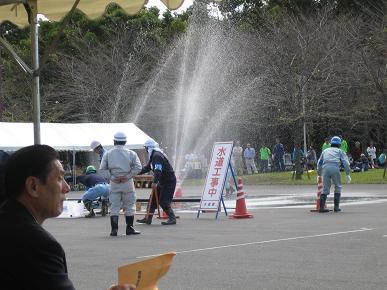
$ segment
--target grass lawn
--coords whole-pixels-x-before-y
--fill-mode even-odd
[[[312,171],[309,175],[309,178],[305,171],[301,180],[296,180],[292,178],[293,173],[291,171],[281,172],[247,175],[241,176],[245,185],[312,185],[316,185],[316,172]],[[365,172],[359,172],[351,173],[352,184],[387,184],[387,172],[385,178],[383,178],[384,169],[371,169]],[[204,179],[184,179],[184,185],[200,185],[204,184]],[[342,182],[345,183],[345,174],[346,173],[342,172]]]

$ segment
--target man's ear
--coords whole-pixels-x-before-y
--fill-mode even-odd
[[[33,176],[28,176],[30,177],[27,177],[25,184],[26,191],[30,196],[34,197],[38,197],[38,190],[39,182],[38,178],[37,178]]]

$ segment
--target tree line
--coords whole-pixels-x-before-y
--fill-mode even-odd
[[[57,46],[42,69],[41,84],[42,122],[116,122],[133,121],[151,135],[162,139],[164,135],[154,123],[161,119],[165,120],[166,127],[175,121],[167,117],[174,100],[169,93],[170,88],[178,83],[181,73],[179,60],[183,51],[192,54],[191,63],[199,58],[201,41],[208,30],[216,27],[217,35],[207,39],[219,38],[214,64],[234,77],[223,80],[221,74],[218,78],[218,86],[211,86],[202,81],[204,87],[211,88],[202,117],[197,122],[204,126],[218,104],[235,103],[227,112],[221,132],[216,133],[217,138],[240,139],[242,143],[273,144],[275,137],[280,137],[289,150],[297,143],[302,144],[304,124],[307,132],[307,142],[318,148],[326,136],[346,134],[350,142],[358,140],[364,144],[373,139],[380,149],[387,146],[387,98],[386,93],[387,51],[386,0],[326,0],[322,1],[306,0],[225,0],[217,6],[218,15],[209,9],[210,0],[197,0],[191,8],[180,15],[167,11],[161,15],[157,8],[143,9],[138,15],[128,16],[118,5],[110,4],[102,16],[94,20],[89,19],[80,10],[72,14]],[[29,76],[23,73],[9,54],[0,47],[0,121],[32,121],[32,90]],[[20,28],[4,21],[0,28],[1,35],[11,43],[26,63],[30,63],[30,32],[28,28]],[[59,31],[60,23],[44,21],[40,23],[40,53],[43,54]],[[187,44],[191,41],[197,49],[187,50]],[[150,95],[152,101],[143,101]],[[226,61],[227,65],[218,63]]]

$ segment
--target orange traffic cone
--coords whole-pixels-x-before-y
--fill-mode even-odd
[[[162,217],[161,215],[160,219],[168,219],[168,216],[164,210],[162,210]]]
[[[323,188],[322,176],[318,176],[317,187],[317,194],[316,205],[316,209],[309,210],[312,212],[318,212],[320,209],[320,198]],[[326,204],[325,207],[326,209]]]
[[[163,214],[159,217],[157,218],[160,219],[168,219],[169,218],[165,211],[161,209],[162,213]],[[178,215],[177,216],[175,212],[175,218],[180,218]]]
[[[238,188],[236,200],[236,209],[234,213],[234,214],[231,215],[230,218],[251,218],[254,216],[253,215],[247,212],[246,204],[245,203],[245,199],[246,195],[243,191],[243,186],[242,179],[240,178],[238,178]]]
[[[175,198],[182,198],[182,194],[183,195],[181,186],[180,179],[181,178],[177,177],[176,182],[176,187],[174,195]]]
[[[182,198],[182,194],[183,195],[181,186],[180,179],[181,178],[177,177],[176,182],[176,188],[174,193],[174,197],[177,198]],[[181,209],[182,207],[182,206],[181,202],[177,202],[176,204],[175,202],[173,207],[176,209]]]

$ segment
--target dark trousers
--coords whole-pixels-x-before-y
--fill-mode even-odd
[[[275,156],[274,161],[275,171],[285,171],[285,166],[283,156],[279,157],[280,156]]]
[[[158,185],[157,190],[158,197],[160,206],[163,210],[163,211],[167,212],[171,206],[171,204],[174,194],[176,186],[176,179],[166,184],[162,184]],[[150,213],[154,213],[157,207],[155,196],[154,195],[151,204]]]
[[[263,159],[260,160],[261,164],[261,172],[268,172],[268,168],[269,162],[268,164],[269,160],[261,160]]]

